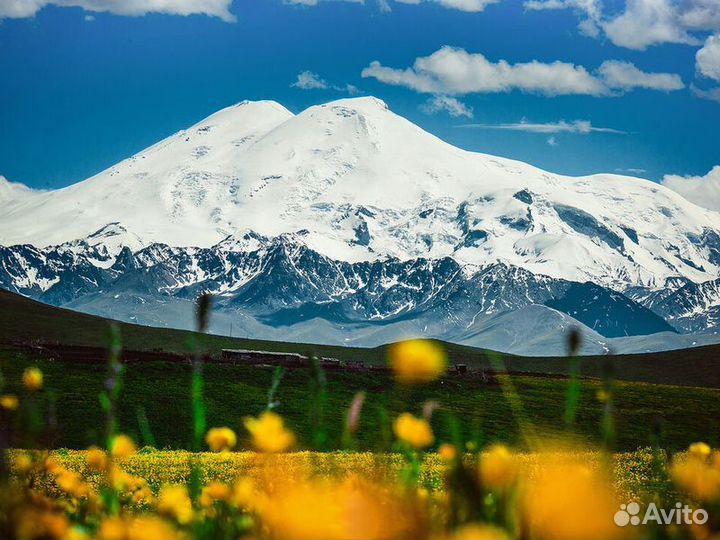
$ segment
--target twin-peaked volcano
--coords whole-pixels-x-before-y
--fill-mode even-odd
[[[482,345],[477,336],[512,327],[507,314],[517,310],[516,335],[536,316],[548,317],[546,326],[558,329],[580,321],[603,336],[650,333],[676,329],[703,331],[716,316],[700,317],[699,310],[714,309],[714,300],[680,288],[717,280],[720,275],[720,214],[696,206],[663,186],[636,178],[604,174],[576,178],[552,174],[520,162],[467,151],[449,145],[392,112],[377,98],[356,98],[311,107],[296,116],[273,101],[243,102],[222,110],[85,181],[57,191],[35,192],[0,178],[0,247],[0,286],[57,304],[148,322],[174,325],[167,298],[189,300],[204,290],[220,295],[220,308],[245,320],[247,334],[273,338],[276,328],[295,328],[305,340],[374,343],[414,333]],[[157,300],[159,316],[147,316]],[[669,320],[683,316],[682,325]],[[666,283],[679,284],[667,292]],[[681,310],[673,300],[683,298]]]
[[[310,108],[295,116],[276,102],[245,102],[225,109],[85,181],[57,191],[0,195],[0,244],[53,245],[90,236],[110,224],[127,232],[113,241],[136,249],[158,242],[174,246],[209,247],[229,236],[249,230],[268,237],[301,232],[305,243],[319,253],[338,260],[359,261],[393,256],[401,259],[452,257],[463,264],[484,265],[501,262],[555,277],[580,281],[588,280],[621,289],[629,285],[661,286],[668,277],[681,276],[696,282],[717,278],[720,266],[720,215],[694,205],[670,190],[649,181],[609,174],[575,178],[551,174],[520,162],[469,152],[453,147],[391,112],[383,102],[372,97],[337,101]]]

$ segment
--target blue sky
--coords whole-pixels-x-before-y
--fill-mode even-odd
[[[175,0],[162,3],[164,13],[145,12],[154,2],[127,1],[127,13],[113,13],[118,3],[100,0],[15,0],[14,6],[0,8],[0,176],[38,188],[61,187],[77,182],[222,108],[243,99],[275,99],[296,113],[308,106],[354,94],[379,96],[395,111],[451,143],[467,149],[516,158],[558,173],[628,172],[659,181],[666,175],[697,176],[697,181],[720,162],[720,3],[716,0],[634,0],[600,3],[595,0],[478,0],[352,1],[276,0]],[[95,11],[57,5],[91,6]],[[308,71],[298,86],[298,74]]]

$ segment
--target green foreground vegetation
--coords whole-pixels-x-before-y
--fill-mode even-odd
[[[323,414],[327,438],[322,446],[326,449],[339,448],[345,412],[357,391],[367,392],[358,439],[361,449],[378,449],[386,426],[380,421],[381,408],[392,419],[412,402],[418,410],[427,400],[436,400],[440,406],[433,416],[433,427],[439,440],[450,438],[451,419],[456,419],[465,435],[480,442],[501,441],[522,447],[519,427],[524,419],[516,418],[500,385],[483,383],[475,377],[449,376],[419,389],[409,390],[394,383],[390,374],[363,372],[328,371]],[[661,428],[664,446],[671,451],[686,448],[688,441],[703,440],[714,445],[720,444],[720,390],[618,381],[615,386],[614,401],[619,450],[632,450],[652,444],[654,431]],[[31,359],[18,354],[0,352],[0,367],[6,379],[6,392],[21,392],[19,385],[22,372],[28,365],[38,365],[45,374],[47,393],[45,407],[51,406],[57,424],[47,445],[54,447],[84,448],[102,440],[103,414],[97,402],[107,373],[104,364],[77,364]],[[192,409],[189,394],[192,368],[187,363],[150,362],[127,365],[124,375],[124,385],[118,415],[120,429],[142,442],[137,413],[146,414],[157,448],[188,448]],[[241,432],[242,417],[259,414],[266,406],[274,369],[208,363],[204,370],[208,425],[226,425]],[[529,422],[546,433],[557,432],[562,423],[568,382],[567,378],[519,375],[510,377]],[[287,369],[274,398],[279,402],[278,409],[305,447],[311,446],[316,430],[308,402],[315,380],[308,369]],[[600,381],[582,379],[576,429],[579,435],[589,442],[597,442],[603,404],[597,399]]]

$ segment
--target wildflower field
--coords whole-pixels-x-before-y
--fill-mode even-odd
[[[201,338],[188,344],[195,353],[190,364],[122,364],[122,333],[116,327],[110,335],[106,365],[74,365],[13,353],[0,355],[0,533],[3,538],[92,538],[115,539],[204,538],[679,538],[710,538],[720,534],[720,452],[712,449],[718,445],[719,391],[707,388],[680,387],[616,381],[610,362],[599,379],[581,379],[578,358],[568,357],[568,377],[501,374],[492,382],[449,374],[445,347],[435,342],[414,340],[393,345],[386,353],[391,373],[324,372],[317,358],[301,369],[240,367],[204,363]],[[640,522],[639,509],[652,505],[676,510],[668,523]],[[210,300],[204,297],[198,308],[198,336],[206,329]],[[576,349],[579,336],[571,335],[569,349]],[[503,357],[491,357],[501,373]]]

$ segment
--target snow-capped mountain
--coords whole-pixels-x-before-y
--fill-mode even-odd
[[[151,317],[154,324],[177,324],[167,303],[180,304],[207,290],[218,295],[221,312],[238,318],[249,334],[271,337],[277,328],[301,330],[336,343],[369,336],[363,344],[412,333],[476,343],[481,329],[499,335],[491,319],[517,312],[518,329],[542,311],[556,330],[575,321],[602,338],[684,330],[671,306],[679,291],[720,277],[720,214],[699,207],[654,182],[615,175],[598,175],[576,178],[551,174],[520,162],[461,150],[444,142],[397,115],[376,98],[356,98],[315,106],[295,115],[275,102],[244,102],[221,111],[85,181],[57,191],[36,192],[0,178],[0,286],[59,305],[137,320],[154,311],[151,305],[164,305],[166,319]],[[678,283],[678,292],[668,295],[666,283]]]

